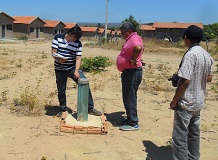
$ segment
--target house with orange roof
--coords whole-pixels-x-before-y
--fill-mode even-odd
[[[121,35],[121,32],[117,30],[113,30],[115,31],[111,31],[112,36],[115,37],[113,36],[117,36]]]
[[[118,30],[116,32],[118,36],[121,36],[121,32],[122,31]]]
[[[96,35],[96,37],[102,38],[103,36],[104,38],[105,33],[105,29],[103,28],[98,28],[99,30]],[[107,30],[107,37],[111,37],[112,35],[112,31],[111,30]]]
[[[140,28],[141,33],[142,37],[153,38],[161,39],[165,39],[165,38],[169,39],[174,42],[181,40],[182,35],[183,36],[185,29],[189,27],[191,25],[195,25],[203,29],[203,24],[201,23],[186,23],[168,22],[156,22],[152,25],[141,25]]]
[[[153,25],[153,26],[156,30],[156,38],[161,39],[169,38],[170,39],[174,42],[181,40],[182,35],[183,36],[185,29],[189,27],[191,25],[195,25],[203,29],[203,24],[201,23],[179,23],[175,22],[171,23],[167,22],[168,23],[164,22],[155,22]]]
[[[65,33],[73,27],[77,25],[76,23],[66,22],[64,22],[65,26]]]
[[[62,22],[58,20],[42,20],[45,22],[44,29],[44,37],[47,39],[51,39],[53,38],[55,34],[59,34],[64,33],[66,25]]]
[[[106,30],[103,28],[99,28],[98,35],[101,37],[103,37],[105,33],[104,31]]]
[[[141,35],[142,37],[153,38],[155,37],[156,30],[157,29],[150,25],[141,25],[139,29],[140,29],[141,33]]]
[[[9,39],[13,38],[14,34],[13,30],[13,26],[14,18],[13,18],[7,14],[1,11],[0,12],[0,39]]]
[[[45,22],[43,20],[36,16],[12,16],[14,17],[11,17],[15,19],[14,24],[14,36],[17,38],[23,37],[25,36],[29,38],[27,39],[44,38],[44,26]]]
[[[99,31],[98,27],[81,27],[83,36],[86,37],[96,37],[96,36]]]

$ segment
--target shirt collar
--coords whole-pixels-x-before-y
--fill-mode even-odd
[[[134,32],[130,34],[126,39],[127,42],[132,36],[137,35],[137,32]]]

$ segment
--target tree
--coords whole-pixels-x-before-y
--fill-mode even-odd
[[[101,23],[98,23],[97,26],[99,29],[101,27]]]
[[[140,33],[140,28],[139,30],[140,25],[134,18],[131,14],[127,20],[126,18],[123,22],[122,20],[122,23],[127,22],[131,22],[135,28],[139,35]]]
[[[215,24],[204,25],[204,40],[216,40],[214,41],[218,42],[218,23],[213,23]]]
[[[108,28],[108,30],[115,31],[117,29],[115,27],[112,27]]]

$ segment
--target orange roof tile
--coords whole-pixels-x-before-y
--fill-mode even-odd
[[[103,28],[99,28],[99,32],[102,33],[106,30]],[[111,31],[112,30],[107,30],[107,34],[109,34]]]
[[[152,30],[156,30],[153,26],[147,25],[141,25],[140,28],[140,30],[147,30],[151,31]]]
[[[162,22],[155,22],[153,25],[153,27],[158,28],[186,28],[190,26],[191,25],[195,25],[203,29],[203,24],[201,23],[176,23],[178,22],[174,23]]]
[[[99,28],[99,32],[102,33],[103,33],[105,29],[101,28]]]
[[[117,31],[117,34],[120,35],[121,33],[121,31]]]
[[[112,31],[112,35],[118,34],[118,31]]]
[[[33,21],[38,18],[44,23],[46,23],[39,18],[40,17],[34,16],[13,16],[14,20],[15,19],[14,23],[17,24],[18,23],[25,24],[29,24]]]
[[[94,32],[100,29],[97,28],[99,27],[81,27],[82,31],[85,32]]]
[[[55,27],[60,23],[61,23],[65,26],[66,25],[62,22],[57,20],[44,20],[45,23],[47,23],[43,26],[46,27]]]
[[[107,30],[107,34],[111,33],[111,30]]]
[[[65,29],[70,29],[76,25],[76,23],[73,23],[68,22],[64,23],[65,25]]]

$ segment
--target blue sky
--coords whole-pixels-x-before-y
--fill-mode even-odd
[[[159,22],[200,22],[204,24],[210,24],[218,22],[218,0],[109,0],[108,11],[108,23],[120,23],[131,15],[140,23]],[[64,22],[84,22],[105,23],[106,11],[106,0],[40,0],[0,0],[0,10],[11,16],[38,16],[42,19],[56,20],[60,20]]]

